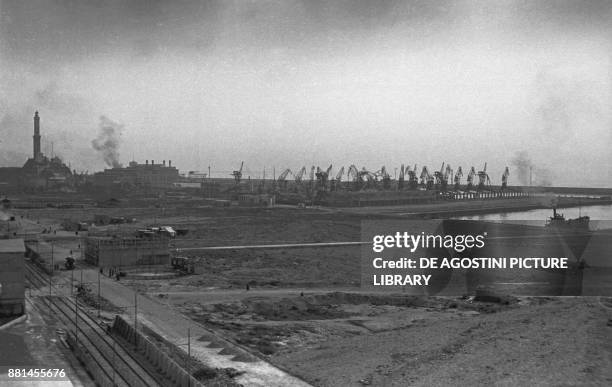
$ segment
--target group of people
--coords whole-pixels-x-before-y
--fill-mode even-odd
[[[120,273],[121,273],[119,269],[115,267],[112,267],[108,268],[108,276],[111,278],[115,277],[115,278],[118,282],[120,279]],[[100,273],[103,274],[104,274],[104,268],[101,267],[100,269]]]

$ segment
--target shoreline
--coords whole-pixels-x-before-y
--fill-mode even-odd
[[[361,214],[375,214],[412,219],[430,219],[500,213],[518,212],[542,209],[552,209],[550,199],[545,197],[530,197],[530,198],[510,200],[476,200],[436,203],[420,205],[396,206],[385,206],[357,207],[343,210],[342,212]],[[611,205],[612,199],[599,199],[568,197],[559,197],[556,208],[570,208],[586,206]]]

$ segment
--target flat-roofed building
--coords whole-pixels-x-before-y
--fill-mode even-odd
[[[85,242],[84,259],[90,263],[100,267],[116,267],[137,266],[160,265],[170,265],[169,241],[168,238],[157,236],[149,237],[86,237]]]
[[[25,310],[25,270],[24,263],[25,247],[23,239],[0,239],[0,316],[18,316],[23,314]]]
[[[106,169],[102,172],[95,173],[93,177],[93,183],[97,186],[116,186],[142,188],[172,188],[174,184],[179,180],[180,176],[178,170],[172,165],[170,160],[167,165],[165,160],[160,164],[155,164],[153,159],[150,164],[148,159],[144,165],[133,161],[126,167],[119,167]]]

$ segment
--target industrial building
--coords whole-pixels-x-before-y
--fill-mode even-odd
[[[140,164],[134,161],[130,162],[128,167],[122,167],[106,169],[102,172],[95,173],[93,183],[97,186],[107,187],[136,188],[153,189],[157,188],[162,189],[172,188],[174,183],[178,182],[180,177],[178,169],[172,166],[171,160],[169,160],[167,166],[165,160],[160,164],[156,164],[152,159],[150,163],[147,159],[145,164]]]
[[[170,265],[169,242],[168,238],[160,236],[140,238],[141,237],[103,237],[93,236],[85,238],[85,244],[84,257],[86,261],[100,267],[121,267],[155,265]]]
[[[27,182],[37,187],[46,188],[54,186],[60,186],[69,183],[72,173],[69,167],[64,164],[60,158],[56,156],[49,158],[44,155],[41,151],[40,118],[37,110],[34,116],[33,154],[33,157],[28,159],[24,165],[23,170],[28,177]]]
[[[25,308],[25,276],[24,272],[25,268],[24,263],[25,246],[23,239],[2,239],[0,242],[0,316],[2,317],[23,315]]]

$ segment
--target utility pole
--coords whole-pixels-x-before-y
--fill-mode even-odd
[[[187,365],[188,383],[188,387],[190,387],[190,382],[191,376],[190,369],[191,353],[190,348],[191,350],[190,343],[190,329],[188,326],[187,333],[188,343],[187,341],[188,349]]]
[[[101,294],[100,277],[100,272],[98,269],[98,318],[100,318],[101,310]]]
[[[75,294],[75,337],[75,341],[77,349],[78,349],[78,294]]]
[[[135,348],[137,351],[138,343],[138,339],[137,341],[138,336],[137,331],[137,292],[134,292],[134,308],[135,312],[134,319],[134,327],[135,333],[134,337],[135,341]]]
[[[211,168],[209,164],[208,169],[208,195],[210,199],[212,196],[212,189],[211,172],[210,173]]]
[[[54,254],[53,249],[53,244],[51,241],[51,262],[49,278],[49,296],[53,295],[52,294],[52,284],[53,266],[53,258]]]
[[[116,385],[115,380],[115,373],[116,373],[115,369],[116,367],[114,366],[115,362],[116,344],[116,340],[115,338],[111,338],[113,339],[113,355],[112,362],[113,366],[111,367],[113,370],[113,380],[112,378],[113,383],[113,387],[117,386]]]

